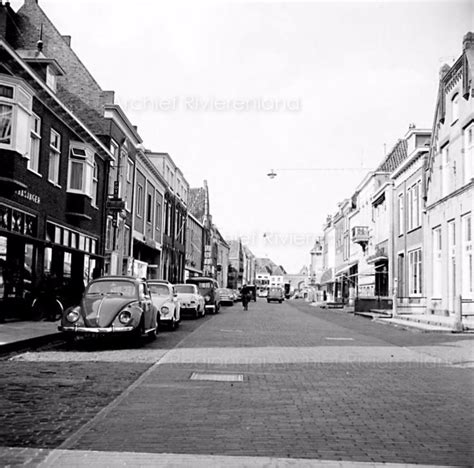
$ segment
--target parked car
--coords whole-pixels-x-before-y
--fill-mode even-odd
[[[219,292],[221,304],[234,305],[235,296],[232,290],[225,288],[221,288],[217,291]]]
[[[148,282],[151,293],[152,300],[159,313],[158,320],[160,328],[165,324],[169,329],[174,330],[178,327],[181,319],[180,314],[180,305],[173,289],[173,286],[160,280],[151,280]]]
[[[284,292],[283,288],[279,287],[270,287],[268,291],[267,300],[268,304],[272,301],[276,301],[280,303],[282,303],[284,299]]]
[[[206,277],[195,277],[189,278],[186,282],[186,284],[192,284],[196,285],[198,289],[200,294],[204,297],[205,303],[205,308],[206,312],[209,311],[214,314],[219,312],[220,306],[220,298],[218,290],[218,284],[216,280],[212,278]]]
[[[67,334],[68,338],[73,338],[80,335],[92,336],[130,334],[140,337],[145,333],[154,339],[156,335],[158,324],[158,311],[152,302],[150,293],[146,280],[123,276],[109,276],[96,279],[90,282],[83,295],[79,305],[67,308],[63,313],[58,329]]]
[[[192,284],[176,284],[174,287],[175,293],[177,294],[177,298],[180,304],[180,312],[182,316],[189,315],[196,319],[205,315],[205,304],[204,297],[200,294],[198,289],[196,285]]]
[[[235,302],[243,300],[242,299],[242,298],[240,290],[232,290],[234,291],[234,295],[235,299],[234,300]]]

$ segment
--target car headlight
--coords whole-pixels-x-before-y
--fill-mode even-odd
[[[80,311],[79,307],[76,307],[67,313],[66,318],[68,322],[73,323],[77,322],[80,316],[79,309]]]
[[[207,301],[210,301],[211,299],[212,298],[208,295],[207,295],[203,298]]]
[[[166,314],[167,316],[169,312],[169,308],[165,306],[164,305],[161,309],[161,313],[166,316]]]
[[[127,325],[130,321],[132,317],[132,315],[130,311],[127,310],[120,312],[118,318],[121,324]]]

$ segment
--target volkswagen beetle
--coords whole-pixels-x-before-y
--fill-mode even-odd
[[[158,311],[158,321],[159,325],[167,325],[171,330],[175,330],[179,325],[181,319],[180,314],[180,305],[176,296],[172,285],[168,283],[165,283],[161,280],[150,280],[148,283],[150,288],[153,302]]]
[[[80,305],[68,308],[64,312],[58,329],[71,337],[82,335],[104,335],[133,334],[139,337],[146,334],[152,338],[156,337],[158,322],[157,310],[152,302],[149,289],[145,280],[132,277],[120,276],[108,276],[91,281],[84,292]]]

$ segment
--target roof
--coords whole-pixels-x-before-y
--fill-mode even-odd
[[[392,172],[406,159],[407,155],[407,143],[405,139],[400,139],[395,145],[391,151],[384,159],[377,169],[377,171],[382,172]]]

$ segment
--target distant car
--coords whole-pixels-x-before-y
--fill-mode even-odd
[[[221,304],[234,305],[234,304],[235,297],[233,292],[231,289],[223,288],[218,289],[218,290],[220,297]]]
[[[234,300],[235,302],[243,300],[242,299],[241,292],[238,290],[233,290],[234,292]]]
[[[198,289],[196,285],[192,284],[177,284],[174,286],[174,290],[177,295],[177,298],[180,304],[180,312],[182,316],[189,315],[196,319],[205,315],[205,304],[204,297],[200,294]]]
[[[284,292],[283,288],[279,287],[270,287],[268,291],[267,300],[268,303],[272,301],[276,301],[280,303],[282,303],[284,299]]]
[[[220,298],[218,290],[218,284],[216,280],[212,278],[206,277],[195,277],[189,278],[186,282],[186,284],[192,284],[196,285],[198,289],[200,294],[204,297],[206,313],[208,311],[214,314],[218,313],[220,308]]]
[[[159,326],[166,325],[169,329],[174,330],[179,326],[180,319],[180,305],[175,295],[172,285],[158,280],[151,280],[148,282],[151,293],[151,296],[153,303],[157,309],[159,314],[158,316]]]
[[[85,291],[79,305],[67,308],[63,313],[58,329],[66,334],[69,339],[80,335],[85,336],[94,336],[131,334],[137,337],[147,334],[152,338],[156,337],[158,322],[157,310],[152,302],[150,293],[146,280],[123,276],[109,276],[96,279],[90,282]]]

